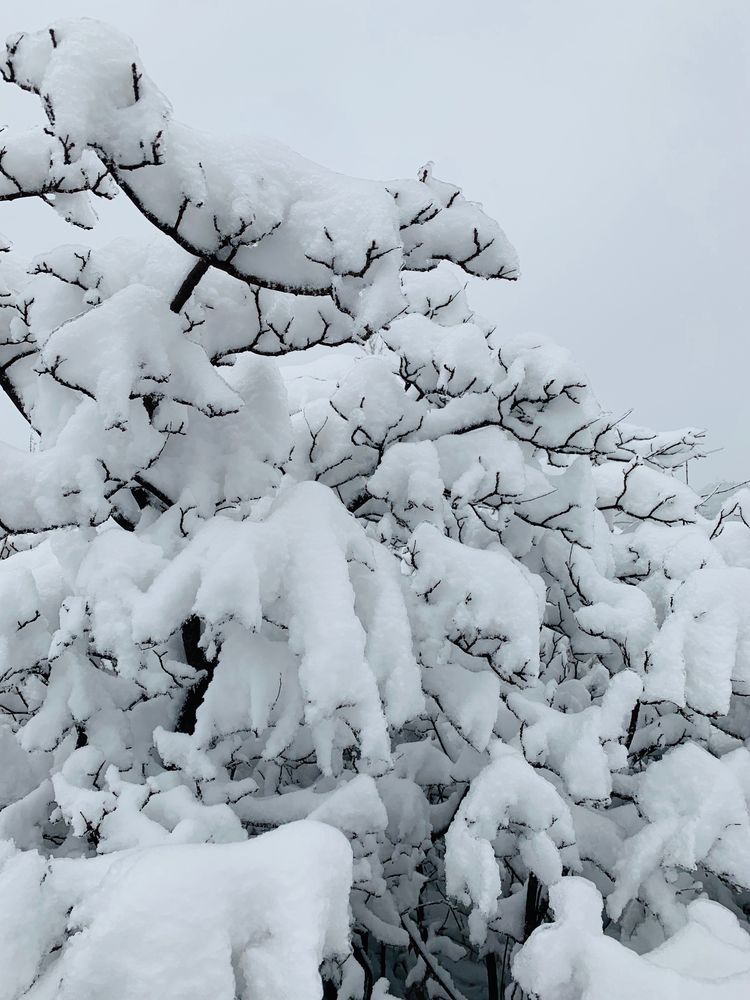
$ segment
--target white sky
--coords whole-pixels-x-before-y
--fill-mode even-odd
[[[619,414],[633,407],[632,421],[662,428],[690,425],[707,427],[712,447],[721,448],[690,479],[750,478],[750,349],[747,333],[750,298],[750,201],[747,187],[750,174],[750,2],[746,0],[458,0],[315,0],[129,0],[128,4],[91,0],[1,0],[0,33],[39,28],[63,16],[95,16],[115,23],[135,37],[148,71],[173,102],[177,117],[198,127],[224,132],[272,135],[335,170],[382,179],[412,176],[423,162],[434,159],[436,176],[457,183],[499,220],[521,255],[523,279],[515,285],[476,283],[472,302],[510,334],[533,330],[567,346],[584,366],[603,405]],[[62,242],[87,241],[41,205],[0,205],[0,230],[30,254]],[[0,123],[29,125],[41,117],[36,100],[6,86],[0,90]],[[145,230],[130,207],[118,198],[90,242]],[[0,400],[0,437],[23,440],[13,414]]]

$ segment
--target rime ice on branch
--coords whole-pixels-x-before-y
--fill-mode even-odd
[[[154,226],[154,243],[47,248],[29,263],[0,243],[0,386],[32,427],[38,446],[29,454],[3,445],[0,499],[0,998],[8,1000],[95,996],[103,976],[113,996],[320,997],[354,1000],[399,996],[498,999],[519,987],[549,999],[602,1000],[657,994],[733,1000],[750,989],[749,858],[750,508],[743,492],[702,499],[680,479],[682,467],[702,456],[701,431],[654,432],[610,418],[568,351],[533,336],[508,338],[468,307],[466,276],[515,279],[517,258],[495,221],[425,167],[416,180],[378,184],[339,176],[272,142],[208,137],[177,123],[129,39],[95,21],[66,21],[9,39],[2,76],[39,96],[47,124],[0,137],[0,201],[40,197],[78,227],[95,224],[95,201],[122,192]]]

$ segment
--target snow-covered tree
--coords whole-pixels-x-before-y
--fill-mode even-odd
[[[153,244],[63,245],[25,263],[3,242],[0,260],[0,385],[36,435],[30,454],[2,445],[0,630],[0,1000],[270,998],[511,997],[523,990],[547,1000],[665,997],[740,998],[750,989],[750,718],[750,498],[741,489],[719,499],[697,496],[678,475],[702,450],[701,432],[656,433],[610,418],[568,352],[537,337],[507,338],[468,307],[466,278],[516,279],[516,255],[496,222],[425,166],[414,181],[364,182],[332,173],[269,141],[221,140],[178,124],[128,38],[94,21],[66,21],[8,40],[3,78],[39,96],[47,124],[0,137],[0,201],[40,197],[77,227],[94,226],[96,200],[124,194],[155,228]]]

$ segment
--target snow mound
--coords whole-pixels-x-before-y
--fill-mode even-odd
[[[321,995],[320,964],[327,958],[345,958],[349,952],[348,905],[352,866],[351,850],[344,836],[327,824],[302,820],[244,843],[219,845],[193,844],[136,850],[96,860],[55,860],[46,865],[38,855],[6,848],[0,878],[3,893],[0,905],[0,954],[3,970],[0,999],[11,1000],[24,996],[38,1000],[137,1000],[148,995],[167,1000],[259,1000],[264,996],[284,1000],[317,1000]],[[30,903],[35,915],[29,921]]]
[[[642,1000],[653,996],[664,1000],[744,1000],[750,993],[750,935],[741,929],[735,917],[723,907],[706,899],[694,900],[687,908],[687,924],[659,948],[640,956],[603,934],[601,924],[601,896],[593,885],[585,879],[572,876],[564,878],[550,889],[550,902],[555,915],[555,922],[539,927],[514,959],[513,972],[521,988],[543,1000]]]

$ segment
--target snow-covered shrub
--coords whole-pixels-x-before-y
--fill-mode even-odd
[[[2,76],[39,96],[47,124],[0,138],[0,201],[37,196],[83,229],[95,224],[95,201],[122,192],[156,228],[153,245],[62,246],[24,263],[5,243],[0,261],[0,384],[37,436],[30,454],[2,446],[0,601],[0,1000],[107,997],[316,998],[511,996],[521,989],[558,1000],[681,995],[729,1000],[750,990],[750,754],[743,744],[750,735],[750,506],[742,490],[712,505],[676,478],[682,465],[701,455],[701,432],[654,433],[610,418],[566,350],[535,337],[507,338],[468,307],[465,278],[515,279],[516,255],[496,223],[426,166],[415,180],[380,184],[343,178],[271,142],[222,140],[179,125],[129,39],[93,21],[61,21],[45,31],[10,38]]]

